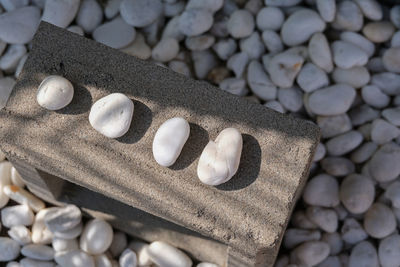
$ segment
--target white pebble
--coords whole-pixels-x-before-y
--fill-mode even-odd
[[[134,251],[133,252],[130,248],[126,248],[122,253],[119,258],[119,261],[120,267],[128,267],[137,266],[137,257]]]
[[[73,26],[70,26],[66,29],[69,31],[77,34],[81,36],[84,36],[84,31],[80,26],[76,25],[71,25]]]
[[[173,165],[181,153],[182,149],[188,138],[190,133],[190,127],[188,122],[184,119],[180,117],[176,117],[167,120],[160,126],[155,135],[153,142],[153,155],[158,164],[162,166],[167,167]]]
[[[22,188],[25,187],[25,183],[15,167],[12,167],[11,170],[11,181],[13,184]]]
[[[54,208],[46,208],[48,209],[43,209],[39,211],[36,215],[35,220],[32,226],[32,241],[33,243],[42,244],[47,244],[51,243],[53,235],[52,233],[47,227],[44,222],[44,218],[46,214]]]
[[[311,230],[301,229],[291,228],[286,230],[283,241],[283,246],[288,249],[292,249],[298,245],[304,242],[309,241],[317,241],[321,238],[321,234],[320,231],[316,230]]]
[[[381,108],[385,107],[389,104],[390,100],[390,97],[383,93],[379,87],[375,85],[369,85],[363,87],[361,93],[364,102],[376,108]]]
[[[356,31],[354,32],[361,30],[361,29],[363,25],[363,15],[361,11],[357,5],[352,1],[346,1],[348,0],[338,3],[336,10],[337,10],[335,18],[332,25],[335,29],[341,30]]]
[[[347,84],[354,88],[361,88],[361,87],[366,85],[370,80],[370,75],[368,71],[365,67],[351,67],[353,68],[345,69],[339,68],[335,68],[332,74],[332,78],[335,83],[342,83]]]
[[[100,24],[103,18],[103,11],[101,7],[97,1],[93,0],[83,0],[81,4],[76,18],[76,22],[86,33],[90,33],[94,31]]]
[[[385,51],[383,55],[383,64],[387,70],[391,72],[400,73],[400,47],[393,47],[395,48],[391,48]]]
[[[385,94],[390,95],[396,95],[400,94],[400,75],[390,72],[383,72],[381,73],[375,74],[372,76],[371,83],[377,85]]]
[[[61,266],[88,267],[95,267],[95,265],[94,260],[92,256],[80,250],[71,250],[73,251],[69,251],[59,252],[55,253],[54,258],[55,262]]]
[[[271,30],[275,31],[280,29],[283,23],[285,18],[283,13],[280,8],[274,7],[263,7],[258,13],[256,17],[256,23],[257,27],[260,31]]]
[[[325,154],[326,154],[326,150],[325,146],[321,143],[319,143],[317,147],[313,158],[313,162],[317,162],[323,158],[324,158]]]
[[[324,174],[319,174],[311,179],[306,185],[303,194],[303,198],[306,203],[313,206],[329,207],[333,207],[339,204],[339,186],[337,181],[334,177]]]
[[[308,207],[306,211],[306,213],[307,217],[321,229],[326,232],[331,233],[336,232],[338,225],[338,218],[337,214],[334,209],[329,209],[318,207]]]
[[[366,52],[354,44],[342,41],[336,41],[332,43],[333,60],[337,66],[344,69],[348,69],[357,66],[361,66],[365,65],[368,61],[368,56]]]
[[[368,236],[368,235],[357,220],[353,218],[346,218],[343,223],[341,230],[341,235],[344,242],[348,244],[353,245],[358,243],[363,240],[365,240]]]
[[[277,101],[273,100],[271,101],[269,101],[264,104],[264,106],[281,113],[285,113],[285,110],[281,103]]]
[[[258,32],[254,32],[254,33],[249,36],[249,37],[241,39],[239,44],[240,48],[241,51],[246,52],[249,56],[250,59],[257,59],[261,57],[261,55],[265,53],[265,48],[263,43]]]
[[[139,267],[152,265],[151,264],[152,262],[148,253],[148,251],[149,245],[146,243],[138,241],[134,241],[130,242],[128,247],[134,251],[136,253],[137,257],[137,264]]]
[[[37,101],[40,106],[49,110],[57,110],[61,109],[65,107],[72,101],[74,93],[74,89],[72,84],[68,80],[63,77],[56,75],[50,75],[43,80],[39,86],[37,93]]]
[[[387,121],[396,126],[400,126],[400,107],[395,107],[397,108],[388,108],[382,111],[381,115],[383,116]]]
[[[195,267],[219,267],[219,265],[211,263],[206,262],[202,262],[200,263]]]
[[[54,267],[54,263],[53,262],[45,261],[38,260],[29,258],[23,258],[20,262],[21,267]]]
[[[348,159],[343,157],[327,157],[320,161],[320,162],[322,169],[327,173],[334,176],[345,176],[355,171],[355,167],[353,163]]]
[[[165,27],[163,30],[161,38],[166,38],[171,37],[169,38],[174,38],[179,41],[183,40],[185,37],[185,35],[180,31],[179,26],[180,16],[176,16],[172,18],[171,18],[165,26]]]
[[[85,226],[80,238],[80,248],[84,251],[90,254],[99,254],[104,253],[108,249],[111,244],[113,237],[113,231],[111,226],[105,221],[99,219],[95,219],[88,222]]]
[[[29,0],[1,0],[0,2],[2,6],[5,10],[9,12],[10,11],[26,6],[29,4]]]
[[[79,249],[78,241],[75,239],[65,239],[54,237],[52,241],[52,245],[53,249],[57,252],[62,251],[69,251]]]
[[[381,203],[374,203],[368,210],[365,214],[364,219],[364,229],[371,237],[380,239],[386,237],[395,231],[396,227],[396,219],[391,209],[385,205]]]
[[[308,9],[304,9],[295,12],[283,23],[281,31],[282,40],[286,45],[291,46],[299,45],[309,40],[312,35],[317,32],[322,32],[325,28],[325,22],[321,18],[315,11]]]
[[[4,193],[11,199],[20,204],[24,204],[29,206],[33,211],[37,212],[44,208],[45,208],[45,206],[44,202],[29,192],[15,185],[6,185],[3,189]]]
[[[205,9],[200,9],[196,8],[194,9],[190,9],[185,11],[180,15],[179,20],[179,30],[187,36],[196,36],[206,32],[212,27],[213,23],[213,16],[211,12]]]
[[[379,260],[380,263],[382,267],[393,267],[397,266],[400,262],[400,235],[396,234],[391,236],[390,236],[380,241],[378,250]]]
[[[108,0],[104,8],[104,14],[107,19],[111,19],[113,18],[119,13],[120,5],[122,1],[123,0]]]
[[[113,267],[113,263],[111,259],[105,254],[101,254],[99,255],[95,255],[94,258],[95,266],[98,267]],[[133,264],[132,266],[134,266]]]
[[[160,42],[153,48],[152,53],[152,58],[157,61],[162,62],[166,62],[170,61],[176,57],[178,55],[179,51],[179,45],[176,39],[170,38],[164,38],[160,40]]]
[[[231,36],[235,38],[243,38],[249,36],[253,33],[255,25],[254,19],[252,14],[249,11],[245,10],[237,10],[231,14],[229,19],[227,23],[227,29]]]
[[[274,31],[270,30],[264,30],[262,34],[262,39],[266,47],[270,53],[277,53],[283,51],[284,47],[280,35]]]
[[[354,131],[354,130],[337,136],[332,138],[327,142],[326,141],[326,146],[328,154],[334,156],[341,156],[348,153],[353,150],[361,144],[363,140],[363,136],[357,131]]]
[[[67,239],[73,239],[78,237],[82,232],[83,227],[83,223],[81,222],[76,226],[71,229],[65,231],[61,231],[53,232],[53,236],[58,238]]]
[[[311,63],[308,63],[303,66],[297,77],[297,82],[301,88],[305,92],[311,92],[323,87],[325,87],[329,85],[329,80],[327,75],[322,69],[315,65]]]
[[[368,55],[368,57],[370,57],[374,54],[375,50],[375,45],[369,40],[362,35],[354,32],[349,31],[345,31],[340,34],[340,39],[343,41],[354,44],[364,50]]]
[[[349,115],[351,119],[351,123],[355,126],[357,126],[362,125],[375,119],[379,117],[379,112],[368,105],[364,104],[365,105],[358,106],[350,110]],[[371,126],[370,128],[369,126],[369,130],[370,131]],[[368,128],[364,128],[367,129],[368,129]]]
[[[57,1],[46,1],[42,17],[42,20],[50,23],[62,28],[66,28],[74,19],[76,15],[80,5],[80,0],[59,0]]]
[[[324,70],[329,73],[333,70],[333,66],[332,55],[330,47],[328,42],[324,34],[322,33],[315,33],[311,38],[309,42],[308,49],[309,56],[312,62],[316,65]]]
[[[212,68],[214,68],[217,64],[216,58],[215,57],[213,53],[212,54],[210,50],[205,50],[201,51],[193,51],[192,54],[192,58],[194,66],[194,70],[197,78],[200,79],[204,79]]]
[[[213,45],[213,49],[221,60],[226,60],[236,51],[237,47],[237,45],[234,39],[230,38],[226,39],[222,39]]]
[[[228,79],[224,79],[219,85],[219,87],[223,90],[236,95],[243,96],[247,95],[249,90],[247,89],[245,80],[240,78],[226,78]]]
[[[189,50],[198,51],[204,50],[210,48],[215,42],[215,37],[209,34],[204,34],[204,35],[188,37],[185,40],[185,45]]]
[[[18,242],[19,245],[25,245],[31,243],[31,233],[29,229],[25,226],[21,225],[17,225],[10,228],[11,229],[7,232],[10,237],[14,240]]]
[[[135,29],[126,23],[120,16],[114,19],[101,25],[94,30],[92,34],[94,40],[110,47],[118,49],[125,47],[135,40],[136,34]]]
[[[223,7],[224,1],[222,0],[205,0],[201,1],[195,0],[189,0],[187,4],[186,5],[186,9],[198,8],[202,8],[207,9],[214,13],[215,12],[219,10]]]
[[[381,21],[379,22],[371,22],[365,25],[362,31],[366,38],[367,38],[371,41],[376,43],[380,43],[388,41],[391,38],[395,31],[395,27],[389,22],[385,21]]]
[[[0,59],[0,69],[6,72],[14,72],[16,69],[20,60],[27,52],[27,50],[25,46],[20,44],[13,44],[9,46],[7,50]]]
[[[275,85],[271,81],[269,77],[265,72],[262,65],[258,61],[252,60],[248,66],[247,71],[247,78],[248,84],[254,94],[263,100],[274,100],[277,96],[277,89]]]
[[[377,252],[375,247],[368,241],[364,241],[357,244],[357,245],[352,248],[349,260],[348,267],[356,267],[360,266],[369,267],[378,267],[379,265]]]
[[[227,68],[231,69],[235,74],[236,77],[240,77],[242,76],[247,65],[249,61],[249,57],[247,53],[245,52],[240,52],[238,53],[233,55],[228,59],[227,64]]]
[[[318,241],[309,241],[300,245],[294,249],[291,253],[291,263],[292,261],[301,265],[312,266],[316,265],[321,262],[328,257],[330,252],[330,248],[328,244],[324,242]]]
[[[355,163],[362,163],[368,160],[375,152],[378,147],[377,144],[376,144],[372,142],[365,142],[359,147],[355,150],[353,152],[351,155],[351,160]]]
[[[338,115],[347,112],[353,102],[356,95],[354,88],[344,84],[338,84],[314,91],[310,96],[308,102],[309,107],[314,114],[326,116],[333,115]]]
[[[28,206],[24,205],[15,205],[17,206],[12,206],[4,208],[1,211],[1,215],[2,225],[8,228],[11,228],[12,226],[21,225],[29,226],[33,224],[34,219],[34,215],[33,213]]]
[[[81,221],[82,215],[80,209],[74,205],[66,205],[65,207],[55,208],[48,211],[44,216],[44,221],[49,230],[53,232],[60,232],[69,230],[73,228],[78,225]]]
[[[120,7],[120,13],[125,22],[132,26],[137,27],[142,27],[147,26],[155,22],[157,18],[162,14],[163,8],[162,4],[160,0],[122,0]]]
[[[400,136],[400,129],[385,120],[381,119],[375,119],[372,124],[371,135],[371,137],[372,141],[378,144],[384,144]]]
[[[290,88],[281,88],[278,90],[278,94],[277,96],[279,101],[286,110],[293,112],[299,112],[303,105],[303,94],[301,90],[297,87],[292,87]]]
[[[13,260],[17,258],[20,252],[20,248],[19,244],[15,241],[7,237],[0,237],[0,262],[5,262]]]
[[[197,174],[201,182],[206,184],[215,186],[229,181],[235,174],[238,170],[243,143],[241,134],[236,128],[227,128],[220,132],[215,141],[210,141],[204,149],[200,157],[197,169]]]
[[[264,0],[266,6],[274,6],[287,7],[296,5],[302,1],[300,0]]]
[[[364,14],[365,17],[371,20],[376,20],[374,21],[381,20],[383,16],[383,14],[381,6],[378,1],[374,0],[355,0],[355,1],[361,10]]]
[[[16,83],[16,82],[13,78],[9,77],[4,77],[6,78],[0,78],[0,110],[4,108],[6,105],[10,96],[14,86]]]
[[[135,40],[130,44],[126,47],[120,50],[130,55],[132,55],[144,60],[148,59],[151,57],[152,51],[150,47],[146,44],[145,38],[142,33],[137,32],[136,35]]]
[[[37,7],[31,6],[23,7],[0,15],[0,39],[6,43],[15,44],[23,44],[27,43],[31,41],[35,33],[40,21],[40,11]]]
[[[316,6],[319,13],[322,19],[327,22],[331,22],[334,20],[336,12],[336,1],[334,0],[316,0]]]
[[[268,72],[274,84],[278,86],[283,88],[287,88],[292,87],[295,79],[301,68],[304,61],[304,58],[301,56],[289,51],[284,52],[276,55],[272,57],[267,67]]]
[[[157,265],[162,266],[187,267],[192,266],[192,260],[188,256],[178,249],[164,242],[160,241],[155,241],[149,245],[148,250],[148,254],[153,262]]]
[[[117,138],[122,136],[128,132],[132,119],[134,109],[134,105],[132,101],[125,95],[120,93],[112,93],[96,101],[91,108],[89,116],[89,121],[93,128],[100,133],[110,138]]]
[[[388,143],[379,148],[377,152],[373,156],[369,164],[369,170],[373,178],[379,182],[387,182],[395,179],[400,173],[400,166],[396,163],[400,162],[400,147],[394,143]]]
[[[340,199],[342,203],[346,208],[350,212],[354,214],[359,214],[363,213],[369,209],[373,202],[375,197],[375,189],[374,184],[371,179],[358,174],[351,174],[345,178],[342,182],[340,186]]]
[[[29,258],[33,259],[46,261],[47,260],[52,260],[54,257],[54,252],[53,248],[50,247],[45,245],[35,244],[28,244],[30,245],[25,245],[21,250],[21,254]]]

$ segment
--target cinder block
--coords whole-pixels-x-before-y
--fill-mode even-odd
[[[49,24],[42,22],[33,41],[33,48],[5,109],[0,112],[0,147],[13,162],[21,162],[39,171],[61,178],[182,227],[228,246],[229,266],[272,266],[292,210],[306,180],[311,160],[319,139],[319,130],[315,125],[306,121],[276,112],[222,91],[204,82],[194,80],[148,62],[143,61]],[[239,172],[228,183],[215,187],[203,185],[197,178],[196,169],[199,156],[209,139],[214,139],[225,127],[236,127],[242,132],[244,143]],[[135,110],[131,127],[126,135],[117,139],[109,139],[96,132],[88,123],[88,115],[91,105],[100,98],[112,92],[122,92],[134,100]],[[191,134],[176,164],[170,168],[164,168],[157,165],[152,156],[152,141],[158,127],[166,120],[175,116],[183,116],[190,122]],[[36,102],[37,87],[46,75],[59,74],[70,80],[74,84],[75,94],[72,103],[64,109],[54,112],[43,109]],[[191,252],[196,244],[190,241],[179,246]],[[101,212],[101,201],[95,204]]]

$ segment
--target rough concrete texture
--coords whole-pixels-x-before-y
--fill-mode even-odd
[[[148,62],[143,61],[85,38],[42,22],[33,42],[33,48],[5,109],[0,112],[0,147],[13,160],[21,160],[39,169],[174,223],[188,228],[205,236],[229,245],[231,258],[229,264],[233,266],[269,266],[273,264],[292,209],[305,182],[312,157],[319,138],[319,129],[309,122],[281,114],[222,91],[204,82],[194,80]],[[214,139],[225,127],[236,127],[242,132],[244,143],[239,171],[229,182],[217,187],[206,186],[199,181],[196,175],[197,160],[209,139]],[[88,116],[91,105],[100,98],[112,92],[123,92],[134,101],[135,107],[134,117],[129,132],[119,139],[109,139],[101,135],[89,125]],[[151,146],[156,130],[166,120],[175,116],[182,116],[190,122],[191,134],[177,162],[170,168],[162,168],[153,160]],[[42,109],[36,102],[37,86],[49,74],[61,75],[72,81],[76,93],[71,104],[62,110],[55,112]]]

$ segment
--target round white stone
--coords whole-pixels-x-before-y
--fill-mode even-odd
[[[338,3],[336,10],[337,10],[335,18],[332,24],[334,28],[339,30],[358,31],[362,29],[363,23],[363,15],[361,11],[357,5],[352,1],[346,0]]]
[[[238,53],[233,55],[228,59],[227,64],[227,68],[231,69],[235,74],[236,77],[241,77],[249,61],[249,56],[244,52],[240,52]]]
[[[349,260],[348,267],[368,266],[369,267],[378,267],[379,265],[377,252],[375,247],[368,241],[363,241],[354,246],[351,252]]]
[[[93,128],[99,132],[107,137],[112,138],[117,138],[123,136],[129,129],[132,119],[134,109],[134,105],[132,101],[125,95],[120,93],[113,93],[100,99],[95,102],[92,107],[89,116],[89,121]]]
[[[303,197],[304,201],[309,205],[326,207],[333,207],[339,204],[339,186],[337,180],[331,176],[325,174],[321,174],[312,178],[307,184],[304,190]]]
[[[149,25],[155,21],[161,15],[163,8],[162,4],[160,0],[122,0],[120,7],[120,11],[121,15],[125,22],[132,26],[139,27],[143,27]]]
[[[44,215],[44,221],[49,230],[53,232],[61,232],[66,231],[71,229],[78,225],[81,221],[82,215],[80,209],[74,205],[66,205],[65,207],[57,208],[52,209]]]
[[[329,85],[329,79],[326,73],[320,68],[312,63],[306,63],[300,71],[297,77],[297,82],[301,88],[305,92],[311,92],[323,87],[325,87]]]
[[[31,234],[30,230],[26,227],[22,225],[18,225],[10,228],[11,229],[7,232],[10,237],[14,240],[18,242],[18,244],[23,245],[25,245],[31,243]]]
[[[249,36],[253,33],[255,25],[254,18],[252,14],[249,11],[245,10],[236,10],[231,14],[229,19],[227,23],[227,29],[230,35],[234,37],[235,38],[243,38]]]
[[[239,45],[241,51],[246,52],[249,56],[250,59],[257,59],[261,57],[261,55],[265,53],[265,48],[263,43],[258,32],[254,32],[248,37],[240,40]]]
[[[131,43],[135,40],[136,32],[134,28],[126,23],[121,17],[117,17],[111,21],[105,23],[101,25],[95,29],[92,35],[94,40],[104,44],[113,48],[119,49],[125,47]]]
[[[197,174],[201,182],[208,185],[213,185],[215,186],[226,182],[230,180],[238,170],[243,143],[241,134],[236,128],[227,128],[220,132],[215,141],[210,141],[204,149],[200,157],[197,169]]]
[[[378,144],[384,144],[389,142],[400,135],[400,129],[385,120],[381,119],[375,119],[372,124],[371,133],[371,137],[372,141]]]
[[[176,57],[178,55],[179,51],[179,44],[176,39],[170,38],[164,38],[160,40],[160,42],[153,48],[152,53],[152,58],[157,61],[162,62],[166,62],[170,61]]]
[[[365,67],[360,67],[356,66],[358,67],[353,67],[349,69],[335,68],[331,76],[334,82],[337,83],[347,84],[354,88],[361,88],[361,87],[366,85],[370,80],[370,75],[368,71]]]
[[[234,39],[230,38],[226,39],[222,39],[213,45],[213,49],[221,60],[226,60],[236,51],[237,47],[237,45]]]
[[[344,69],[348,69],[357,66],[361,66],[365,65],[368,61],[368,56],[366,52],[354,44],[342,41],[336,41],[332,43],[333,60],[337,66]]]
[[[65,239],[54,237],[52,241],[52,245],[53,249],[57,252],[62,251],[69,251],[79,249],[78,241],[75,239]]]
[[[92,256],[80,250],[74,250],[70,251],[66,251],[60,252],[55,253],[54,258],[55,262],[61,266],[65,266],[84,267],[95,267],[95,265],[94,260]]]
[[[319,13],[322,19],[327,22],[331,22],[334,20],[336,12],[336,1],[334,0],[316,0],[316,6]]]
[[[99,219],[95,219],[88,222],[85,226],[80,238],[80,248],[84,251],[90,254],[102,254],[108,249],[111,244],[113,237],[113,231],[111,226],[105,221]]]
[[[271,30],[275,31],[280,29],[284,21],[284,13],[279,8],[275,7],[264,7],[257,13],[256,22],[258,29],[262,31],[267,30]]]
[[[363,140],[363,137],[361,133],[357,131],[353,130],[348,132],[332,138],[327,142],[326,141],[326,146],[328,154],[334,156],[341,156],[348,153],[353,150],[361,144]]]
[[[265,45],[269,52],[273,53],[277,53],[283,51],[284,47],[280,35],[274,31],[270,30],[264,30],[262,34],[262,39]]]
[[[391,72],[400,73],[400,47],[393,47],[395,48],[391,48],[385,51],[383,55],[383,64],[387,70]]]
[[[340,39],[343,41],[354,44],[364,50],[368,55],[370,57],[374,54],[375,50],[375,45],[369,40],[362,35],[354,32],[349,31],[345,31],[340,34]]]
[[[271,81],[269,77],[265,72],[262,65],[258,61],[252,60],[248,66],[247,71],[247,81],[250,88],[253,93],[257,96],[263,100],[272,100],[276,99],[277,95],[277,89],[275,85]]]
[[[179,156],[183,147],[187,140],[189,136],[190,132],[190,127],[188,122],[184,119],[179,117],[175,117],[167,120],[160,126],[155,135],[153,142],[153,155],[157,163],[163,166],[168,167],[174,164],[176,160]]]
[[[362,31],[366,38],[367,38],[371,41],[376,43],[380,43],[388,41],[391,38],[395,31],[395,27],[389,22],[385,21],[381,21],[379,22],[372,22],[365,25]]]
[[[0,262],[4,262],[13,260],[17,258],[20,252],[20,248],[19,244],[15,241],[7,237],[0,237]]]
[[[48,209],[43,209],[39,211],[36,215],[35,220],[32,226],[32,241],[33,243],[42,244],[47,244],[51,243],[53,235],[52,233],[47,227],[44,222],[44,218],[46,214],[55,208],[46,208]]]
[[[42,20],[50,23],[62,28],[66,28],[74,19],[77,13],[80,4],[80,0],[58,0],[56,1],[46,1],[42,17]]]
[[[299,112],[302,107],[303,107],[303,103],[302,98],[303,100],[303,94],[301,90],[297,87],[292,87],[290,88],[280,88],[278,91],[278,100],[286,110],[293,112]]]
[[[307,266],[314,266],[321,262],[328,257],[330,252],[330,248],[328,244],[324,242],[318,241],[309,241],[300,245],[294,249],[291,253],[291,259],[293,259],[293,262]]]
[[[126,248],[122,253],[119,258],[119,261],[120,267],[128,267],[137,266],[137,257],[134,251],[133,252],[130,248]]]
[[[136,253],[137,257],[137,262],[138,266],[147,266],[151,265],[152,262],[148,253],[148,251],[149,245],[146,243],[138,241],[132,241],[129,245],[128,247],[134,251]]]
[[[389,96],[383,93],[379,87],[375,85],[367,85],[362,88],[361,93],[363,99],[365,103],[366,103],[373,107],[377,108],[381,108],[385,107],[389,104],[390,100]]]
[[[72,84],[66,79],[60,76],[56,75],[50,75],[43,80],[39,86],[37,93],[37,100],[38,104],[44,108],[51,110],[57,110],[61,109],[65,107],[72,101],[74,93],[74,89]]]
[[[103,18],[103,11],[101,7],[97,1],[95,0],[83,0],[81,4],[76,18],[76,22],[86,33],[90,33],[94,31],[100,24]]]
[[[185,11],[180,15],[179,20],[179,29],[184,35],[189,36],[196,36],[201,34],[207,31],[212,27],[213,23],[213,14],[208,10],[195,8],[197,9],[190,9]]]
[[[331,72],[333,70],[333,66],[332,55],[330,47],[328,41],[323,33],[315,33],[311,38],[309,42],[308,49],[308,53],[310,58],[313,63],[319,67],[327,72]]]
[[[28,226],[32,225],[32,224],[34,220],[34,215],[30,208],[26,205],[15,205],[17,206],[12,206],[4,208],[1,211],[1,216],[2,224],[6,227],[11,228],[12,226],[19,225],[23,225]]]
[[[365,214],[364,219],[364,229],[371,237],[380,239],[386,237],[395,231],[396,227],[396,219],[391,209],[385,205],[381,203],[374,203],[368,210]]]
[[[273,83],[278,86],[284,88],[288,88],[293,86],[294,81],[302,66],[304,59],[301,55],[296,54],[288,50],[288,51],[283,52],[272,57],[267,66],[267,70]]]
[[[178,249],[164,242],[160,241],[155,241],[149,245],[147,250],[150,257],[152,261],[156,264],[160,266],[188,267],[192,266],[192,260],[188,256]]]
[[[351,174],[343,180],[340,186],[340,199],[342,203],[346,208],[350,212],[354,214],[359,214],[363,213],[369,209],[373,202],[375,197],[375,189],[374,184],[371,179],[358,174]]]
[[[390,95],[396,95],[400,94],[400,75],[395,73],[389,72],[381,72],[383,73],[378,73],[373,75],[371,81],[371,83],[377,85],[385,94]]]
[[[397,266],[400,262],[400,235],[396,234],[391,236],[390,236],[380,241],[378,250],[379,260],[382,267],[393,267]]]
[[[361,10],[364,14],[365,17],[371,20],[381,20],[383,16],[383,14],[381,6],[378,1],[374,0],[354,0],[357,4]]]
[[[21,254],[29,258],[46,261],[47,260],[52,260],[54,257],[54,252],[53,248],[45,245],[35,244],[28,244],[30,245],[25,245],[21,250]]]

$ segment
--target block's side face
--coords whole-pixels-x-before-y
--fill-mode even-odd
[[[203,82],[198,82],[168,70],[123,54],[117,51],[42,22],[33,44],[33,48],[7,106],[0,114],[0,142],[4,151],[10,153],[51,174],[58,176],[175,223],[186,227],[231,246],[249,257],[255,257],[254,251],[270,251],[273,255],[277,250],[300,186],[304,184],[305,175],[319,136],[317,127],[309,123],[283,115],[221,91]],[[197,178],[196,169],[199,156],[209,139],[213,139],[226,127],[236,127],[243,133],[244,145],[239,172],[230,182],[218,187],[204,186]],[[135,106],[134,117],[129,132],[120,139],[108,139],[92,129],[88,121],[88,113],[93,102],[112,92],[121,92],[133,99]],[[170,168],[162,168],[154,161],[151,150],[152,142],[155,132],[164,121],[174,116],[182,116],[191,123],[191,134],[176,164]],[[75,87],[75,95],[71,104],[61,111],[51,112],[44,110],[37,105],[35,98],[37,88],[43,78],[50,74],[59,74],[70,80]]]

